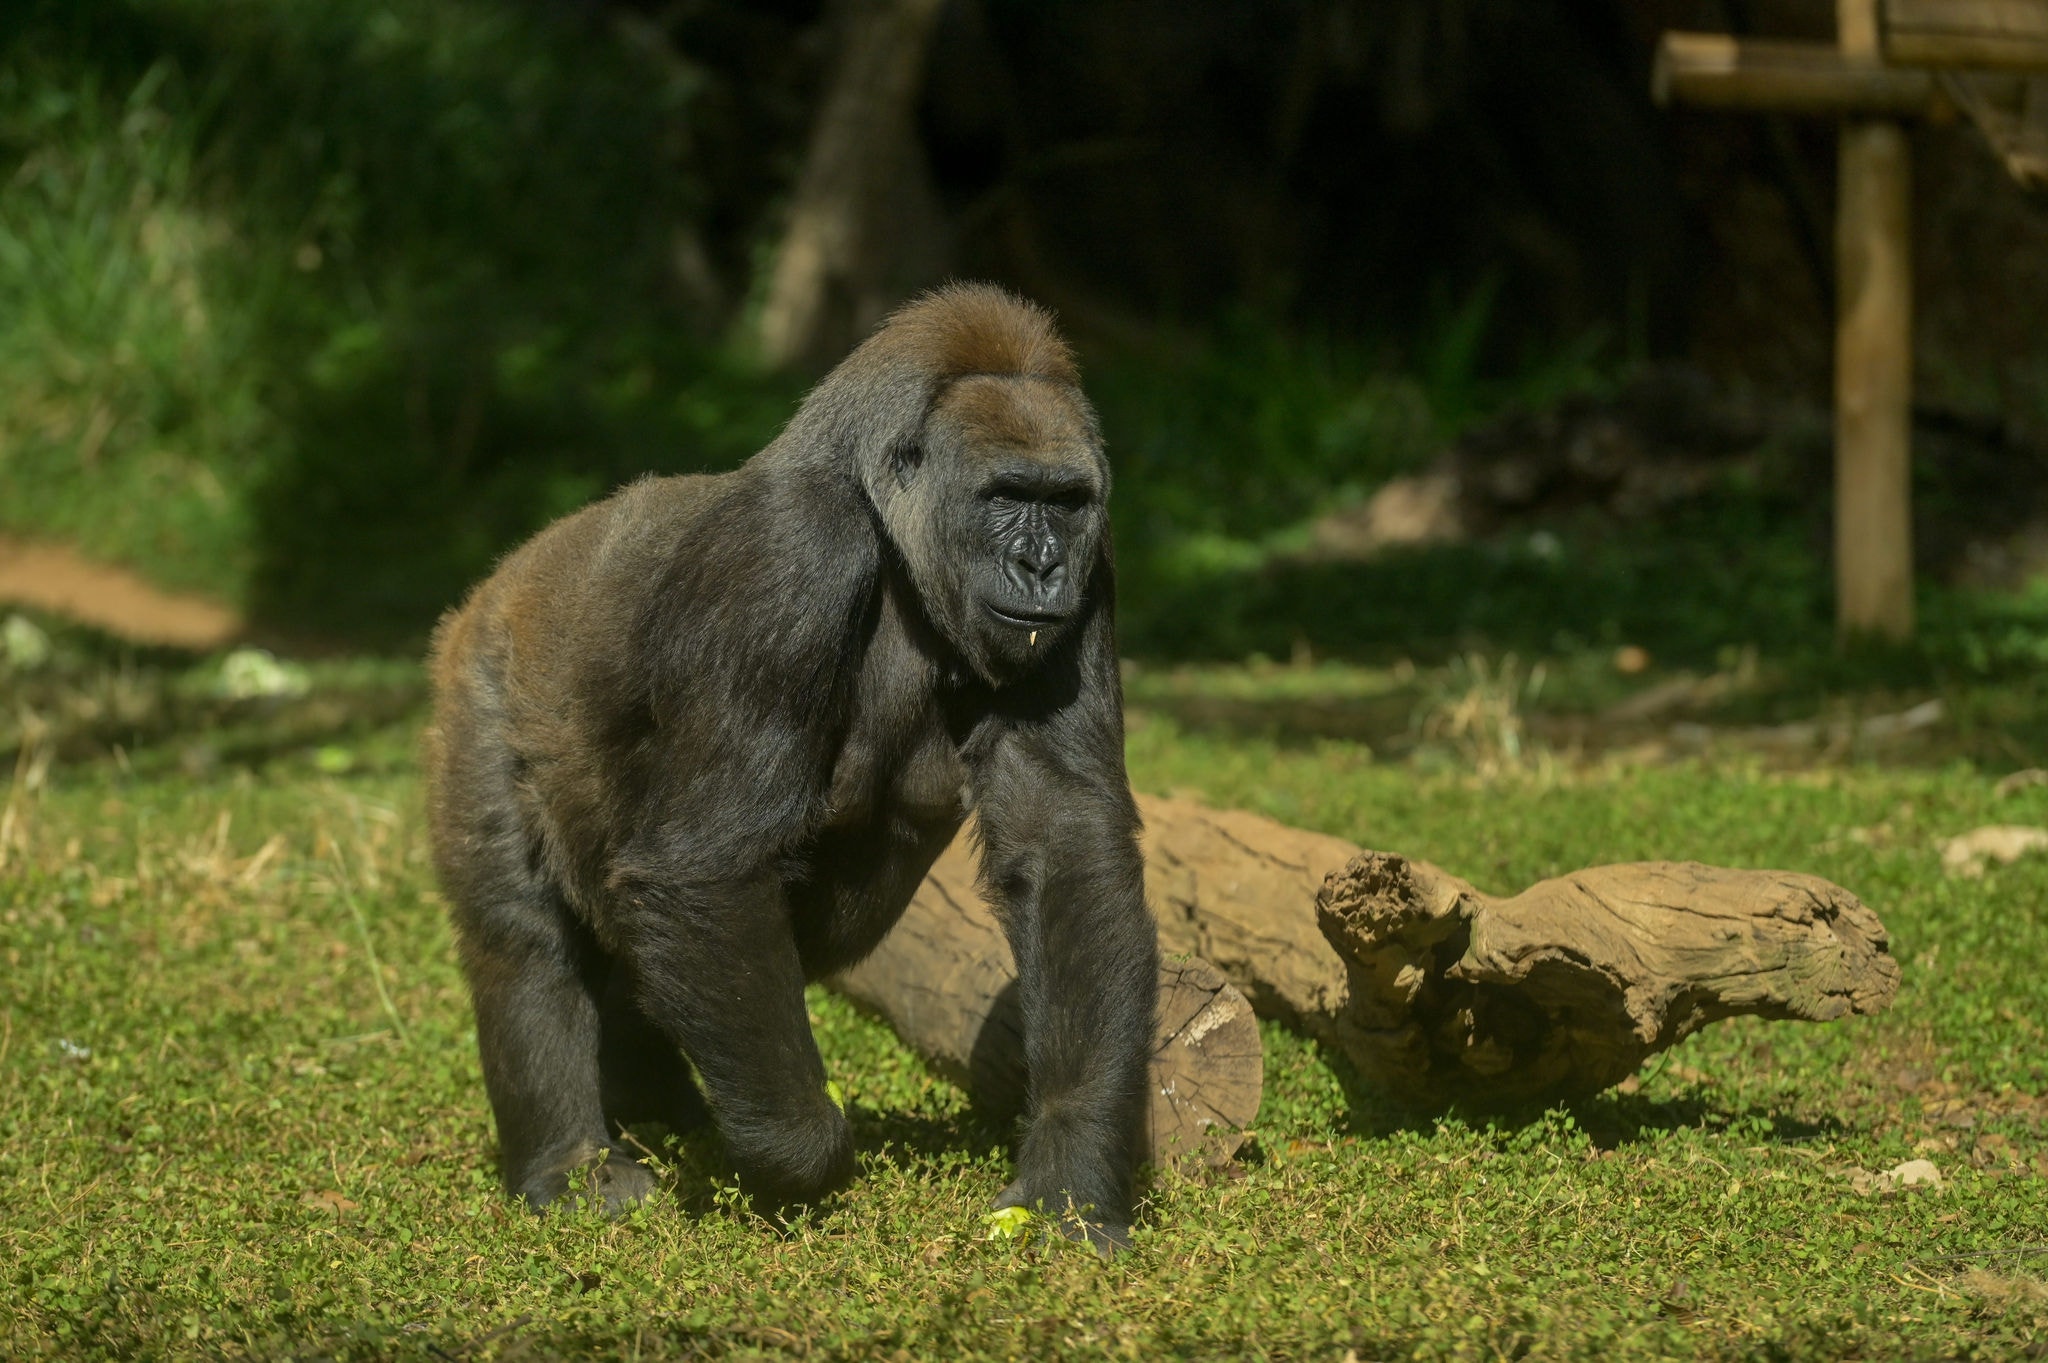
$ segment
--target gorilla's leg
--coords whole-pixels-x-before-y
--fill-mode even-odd
[[[737,884],[693,887],[685,893],[640,886],[622,897],[633,909],[630,939],[641,1004],[695,1066],[725,1144],[748,1190],[775,1206],[812,1201],[843,1183],[853,1172],[851,1134],[843,1115],[826,1094],[824,1069],[811,1032],[803,992],[805,982],[781,885],[770,876]]]
[[[617,1212],[651,1192],[653,1177],[608,1138],[601,1101],[599,1071],[600,1028],[598,1004],[584,978],[585,935],[556,896],[541,891],[499,901],[480,913],[463,914],[464,964],[472,988],[484,1078],[497,1121],[504,1178],[509,1189],[539,1210],[568,1192],[571,1172],[592,1164],[591,1181],[609,1211]]]
[[[696,1129],[710,1121],[710,1111],[676,1043],[650,1022],[635,998],[629,974],[621,963],[613,960],[607,972],[600,1008],[601,1037],[599,1059],[603,1111],[613,1128],[644,1121],[660,1121],[676,1134]]]

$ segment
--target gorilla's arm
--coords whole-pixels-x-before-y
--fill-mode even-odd
[[[1147,1068],[1156,999],[1156,931],[1144,903],[1137,817],[1124,772],[1120,702],[1106,620],[1094,622],[1080,644],[1082,681],[1072,699],[1044,714],[1005,722],[976,764],[976,803],[984,850],[984,881],[1003,917],[1017,966],[1030,1082],[1027,1130],[1019,1150],[1019,1177],[1003,1195],[1001,1205],[1038,1206],[1055,1215],[1075,1209],[1101,1228],[1090,1238],[1120,1241],[1131,1219],[1132,1178],[1142,1150]]]
[[[677,556],[653,592],[636,635],[646,653],[625,673],[650,679],[643,729],[621,732],[611,751],[609,824],[625,834],[605,861],[599,927],[607,948],[622,960],[633,995],[646,1017],[694,1066],[744,1183],[776,1203],[814,1198],[852,1172],[851,1139],[845,1120],[830,1100],[803,999],[804,979],[786,886],[786,857],[813,837],[853,675],[846,659],[864,627],[875,559],[872,531],[857,503],[835,506],[818,488],[789,489],[743,472],[717,514],[694,527],[693,554]],[[818,527],[816,535],[792,536],[791,526]]]

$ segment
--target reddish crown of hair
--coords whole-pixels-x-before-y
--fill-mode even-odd
[[[894,349],[899,346],[914,353],[919,363],[944,379],[978,374],[1031,376],[1068,384],[1078,383],[1078,372],[1071,349],[1059,333],[1050,312],[993,284],[960,282],[935,289],[904,305],[888,319],[876,336]]]

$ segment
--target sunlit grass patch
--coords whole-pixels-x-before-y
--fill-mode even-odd
[[[16,772],[0,854],[0,1212],[0,1351],[15,1356],[641,1357],[1146,1357],[2017,1358],[2048,1340],[2041,1229],[2048,1221],[2047,857],[1962,881],[1941,874],[1938,838],[1981,822],[2048,822],[2048,786],[1998,786],[1972,768],[1771,770],[1755,761],[1422,772],[1349,743],[1188,728],[1156,711],[1131,733],[1133,779],[1431,859],[1498,891],[1586,863],[1661,855],[1812,870],[1857,889],[1890,925],[1907,984],[1888,1015],[1838,1026],[1723,1024],[1694,1037],[1619,1092],[1511,1124],[1418,1121],[1383,1104],[1308,1042],[1266,1025],[1267,1101],[1237,1168],[1150,1177],[1134,1252],[1107,1265],[1062,1243],[992,1233],[987,1204],[1008,1179],[1007,1138],[880,1027],[822,989],[810,997],[820,1042],[854,1124],[863,1177],[841,1197],[784,1227],[762,1221],[735,1191],[714,1138],[635,1128],[664,1173],[656,1202],[613,1224],[583,1211],[538,1220],[502,1197],[464,992],[426,863],[417,787],[403,762],[331,774],[287,757],[189,775],[145,761],[52,761],[32,790]],[[1933,1161],[1943,1186],[1875,1192],[1871,1178],[1912,1158]],[[1334,671],[1321,686],[1368,700],[1382,682]],[[1256,686],[1220,675],[1166,683],[1255,697]],[[381,741],[403,751],[412,718]]]

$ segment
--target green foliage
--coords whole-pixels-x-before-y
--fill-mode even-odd
[[[1919,586],[1920,634],[1907,648],[1836,646],[1827,550],[1795,503],[1756,491],[1726,488],[1654,525],[1624,533],[1607,528],[1393,551],[1364,562],[1330,561],[1260,549],[1159,562],[1121,595],[1120,634],[1127,652],[1142,658],[1215,661],[1308,656],[1388,665],[1404,658],[1436,663],[1478,647],[1600,668],[1618,645],[1636,645],[1672,668],[1711,669],[1732,652],[1761,651],[1781,681],[1771,690],[1781,716],[1809,713],[1831,691],[1971,688],[1977,702],[1996,695],[2003,721],[2035,739],[2048,712],[2048,587],[2039,582],[2012,592],[1963,591],[1924,581]]]
[[[1296,334],[1269,319],[1241,311],[1199,342],[1105,345],[1087,355],[1086,384],[1101,413],[1118,482],[1116,517],[1126,568],[1145,582],[1198,576],[1215,568],[1256,564],[1273,548],[1289,546],[1305,517],[1360,499],[1391,476],[1413,471],[1435,455],[1470,421],[1507,404],[1543,404],[1603,383],[1597,336],[1559,350],[1503,378],[1482,369],[1482,345],[1491,327],[1494,288],[1483,284],[1456,306],[1440,306],[1414,338],[1375,344]]]
[[[782,417],[790,393],[720,356],[669,281],[667,251],[700,212],[690,142],[691,68],[660,62],[562,10],[466,0],[330,6],[271,0],[71,0],[30,6],[0,64],[0,529],[65,536],[165,581],[234,596],[265,621],[374,639],[411,638],[511,541],[636,473],[724,466],[749,453]]]
[[[36,0],[10,7],[0,37],[0,531],[60,537],[168,583],[234,598],[272,633],[415,648],[438,612],[537,525],[640,473],[726,468],[760,446],[792,407],[796,385],[762,376],[716,343],[703,303],[681,293],[674,253],[721,213],[756,247],[759,184],[735,194],[711,70],[560,7],[487,0]],[[1975,597],[1924,588],[1924,639],[1911,654],[1836,658],[1830,640],[1825,531],[1810,499],[1742,475],[1640,534],[1562,525],[1563,534],[1421,550],[1362,564],[1309,561],[1308,525],[1430,459],[1475,418],[1603,385],[1611,367],[1597,332],[1495,373],[1482,358],[1500,352],[1497,279],[1441,296],[1413,335],[1376,342],[1296,335],[1270,317],[1241,311],[1203,339],[1096,340],[1086,365],[1116,466],[1123,638],[1128,652],[1158,660],[1310,655],[1373,662],[1450,658],[1478,645],[1534,659],[1631,643],[1693,667],[1730,648],[1755,647],[1823,688],[1846,681],[1925,686],[1955,675],[2030,685],[2048,648],[2048,597]],[[1923,468],[1921,502],[1960,520],[1998,493],[2005,465],[1984,460],[1974,481]]]
[[[0,67],[0,161],[9,173],[0,204],[0,505],[9,528],[67,535],[97,553],[145,562],[173,581],[218,587],[236,582],[251,564],[246,488],[266,432],[265,411],[248,373],[259,340],[247,310],[223,306],[207,269],[228,250],[228,232],[197,199],[192,138],[162,107],[177,100],[173,68],[157,65],[116,93],[96,71],[55,79],[50,61],[32,52]],[[218,560],[211,570],[192,571],[193,551]]]
[[[1241,317],[1212,340],[1182,355],[1152,347],[1090,355],[1085,380],[1102,416],[1117,481],[1115,503],[1120,541],[1129,554],[1166,553],[1199,558],[1202,540],[1240,541],[1249,546],[1329,502],[1416,466],[1437,449],[1447,427],[1420,384],[1360,351],[1334,344],[1298,341],[1272,326]]]

